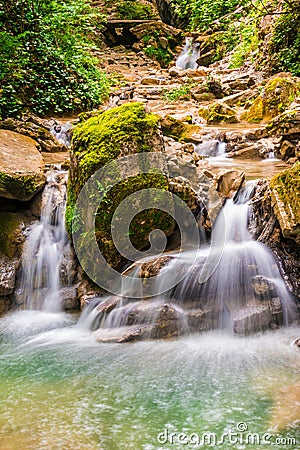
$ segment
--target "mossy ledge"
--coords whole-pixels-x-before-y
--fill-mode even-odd
[[[282,232],[284,237],[293,239],[300,244],[300,161],[293,166],[293,167],[286,170],[273,177],[270,183],[272,199],[275,213],[279,221]]]

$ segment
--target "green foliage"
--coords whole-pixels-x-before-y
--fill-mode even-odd
[[[169,90],[165,90],[163,94],[163,99],[169,102],[180,100],[186,100],[191,98],[191,86],[190,84],[188,85],[183,85],[177,88],[173,88]]]
[[[117,16],[120,18],[130,20],[145,20],[153,18],[153,12],[151,6],[140,3],[135,0],[120,1],[117,5],[117,12],[118,12]]]
[[[0,34],[0,82],[1,86],[0,95],[0,117],[17,116],[24,110],[28,109],[39,115],[76,111],[93,108],[97,105],[107,96],[110,84],[105,74],[97,70],[97,62],[91,55],[89,51],[93,44],[87,36],[92,34],[94,26],[103,20],[103,16],[89,5],[88,0],[70,0],[63,2],[52,0],[41,2],[37,0],[21,0],[17,2],[7,1],[0,1],[0,25],[2,30]]]
[[[276,22],[272,39],[269,45],[268,51],[271,57],[271,64],[274,72],[279,71],[291,71],[295,76],[300,76],[300,7],[291,10],[291,5],[285,4],[283,14],[278,18]]]
[[[256,28],[255,23],[251,22],[250,24],[241,24],[240,29],[239,27],[240,43],[236,47],[231,57],[230,68],[238,68],[242,66],[246,59],[252,52],[258,48],[258,33]]]
[[[189,28],[194,30],[199,29],[210,29],[211,23],[232,12],[240,6],[248,4],[250,0],[191,0],[176,0],[176,11],[179,17],[184,18],[189,18]],[[227,25],[232,19],[232,18],[227,21],[222,21],[225,30]]]
[[[155,45],[149,45],[145,48],[143,50],[146,55],[160,63],[161,67],[167,67],[169,64],[173,59],[173,55],[167,50],[160,45],[160,43],[155,43]]]

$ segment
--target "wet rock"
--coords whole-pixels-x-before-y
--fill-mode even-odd
[[[259,275],[252,277],[252,286],[255,293],[258,298],[262,300],[270,299],[275,293],[275,287],[274,283],[270,280],[260,275]]]
[[[15,258],[9,258],[0,252],[0,297],[7,296],[13,292],[15,284],[16,273],[19,266],[19,260]]]
[[[297,82],[292,77],[284,76],[283,77],[276,75],[268,80],[268,81],[264,87],[262,92],[256,99],[243,118],[250,122],[254,122],[269,121],[274,118],[291,104],[296,96],[298,91]]]
[[[73,286],[66,286],[60,289],[59,293],[61,301],[62,310],[68,311],[71,310],[79,310],[80,308],[80,301],[78,297],[78,290],[76,285],[71,285]]]
[[[82,309],[86,306],[94,299],[102,295],[103,295],[103,290],[97,286],[93,283],[86,279],[83,279],[79,284],[77,294],[78,292],[78,296],[80,303],[81,309]]]
[[[34,195],[42,189],[45,183],[44,168],[44,164],[43,159],[37,148],[36,142],[30,138],[11,131],[0,129],[0,197],[26,201],[31,199]]]
[[[216,102],[212,104],[211,103],[208,107],[199,109],[199,115],[204,118],[207,122],[207,124],[212,124],[233,123],[237,123],[238,121],[236,114],[236,111],[232,108],[228,106],[223,102]]]
[[[154,77],[152,77],[148,76],[150,77],[145,77],[141,79],[141,84],[144,85],[157,85],[161,84],[160,80]]]
[[[271,196],[271,189],[268,181],[262,180],[257,187],[256,192],[251,201],[251,212],[249,227],[252,234],[256,239],[268,245],[280,261],[280,265],[284,275],[285,280],[290,290],[296,298],[300,298],[300,245],[295,240],[293,228],[285,230],[285,234],[290,237],[285,237],[281,228],[284,224],[280,225],[274,208],[275,204]],[[287,219],[289,216],[290,207],[286,206],[282,206],[282,211],[288,210],[282,215]],[[296,200],[298,195],[293,186],[290,199],[292,201],[294,194]],[[287,220],[286,225],[289,225]]]
[[[245,335],[255,332],[260,332],[272,328],[274,323],[270,310],[269,305],[262,304],[258,305],[256,304],[254,305],[250,305],[231,314],[233,323],[233,328],[235,333]]]
[[[285,160],[292,157],[296,157],[295,156],[296,145],[286,140],[285,140],[281,143],[280,150],[280,154],[282,158],[283,159]]]
[[[227,157],[230,158],[243,159],[260,160],[264,158],[263,154],[261,153],[260,149],[257,145],[253,145],[245,144],[245,148],[240,149],[241,145],[237,146],[238,150],[232,151],[227,153]]]
[[[235,192],[239,190],[245,179],[245,173],[241,171],[230,169],[222,169],[214,178],[214,184],[217,192],[223,194],[226,198],[230,198],[233,194]]]

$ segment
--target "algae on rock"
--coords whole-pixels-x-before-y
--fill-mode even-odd
[[[249,122],[254,122],[269,121],[285,111],[294,100],[300,88],[299,84],[291,77],[286,77],[276,76],[269,79],[269,80],[263,89],[261,94],[255,99],[252,105],[247,112],[244,113],[243,118],[244,119]]]

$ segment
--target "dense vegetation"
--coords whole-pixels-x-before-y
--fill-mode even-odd
[[[16,0],[1,0],[0,5],[0,117],[17,116],[26,108],[40,115],[77,111],[91,108],[99,104],[107,94],[109,85],[106,75],[97,69],[97,61],[91,55],[93,27],[100,24],[103,17],[97,9],[91,7],[87,0],[67,0],[63,2],[56,0]]]
[[[254,56],[252,61],[259,61],[258,69],[264,69],[266,65],[274,72],[281,71],[289,71],[298,76],[300,75],[300,2],[292,0],[271,0],[267,2],[260,0],[175,0],[177,15],[181,18],[185,18],[188,25],[189,30],[205,31],[212,36],[212,43],[215,49],[214,61],[220,59],[231,51],[231,68],[240,67],[247,57],[251,56],[255,50],[262,54],[261,58]],[[261,31],[261,21],[264,17],[272,22],[271,35],[267,37],[268,41],[264,42],[266,38]]]

